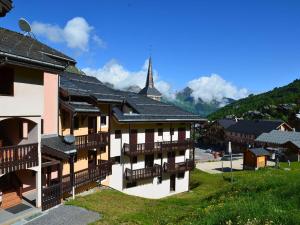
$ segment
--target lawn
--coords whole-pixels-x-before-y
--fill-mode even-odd
[[[273,224],[300,224],[300,164],[293,163],[290,170],[284,170],[283,167],[288,167],[287,164],[281,164],[282,169],[274,169],[270,168],[257,171],[234,172],[234,183],[230,184],[230,175],[213,175],[202,172],[198,170],[193,171],[191,177],[190,192],[158,200],[152,200],[129,196],[113,190],[103,190],[93,194],[83,197],[78,197],[73,201],[67,203],[99,212],[103,215],[103,219],[95,223],[98,224],[246,224],[250,225]]]

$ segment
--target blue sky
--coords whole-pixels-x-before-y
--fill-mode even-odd
[[[162,85],[169,85],[172,90],[179,90],[194,81],[204,76],[211,78],[213,74],[218,74],[217,78],[212,80],[219,82],[216,87],[229,86],[220,92],[225,94],[235,88],[236,96],[243,95],[244,91],[239,89],[246,88],[250,92],[262,92],[288,83],[299,77],[300,65],[300,1],[253,0],[249,1],[184,0],[104,0],[79,2],[75,1],[53,1],[14,0],[15,8],[4,18],[0,20],[1,26],[18,31],[17,21],[20,17],[24,17],[31,23],[53,27],[63,30],[68,22],[80,16],[88,25],[89,42],[85,45],[86,49],[68,46],[68,40],[51,40],[45,30],[41,29],[37,33],[38,39],[68,54],[76,59],[80,68],[87,68],[92,73],[103,79],[105,71],[109,73],[120,73],[125,76],[131,76],[135,78],[146,72],[143,66],[149,54],[150,45],[158,82],[162,80]],[[196,85],[196,89],[205,86],[205,80],[201,79]],[[215,86],[208,86],[207,91],[211,90]],[[111,69],[111,64],[119,66]],[[63,34],[61,38],[67,38]]]

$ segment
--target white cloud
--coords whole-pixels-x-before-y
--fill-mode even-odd
[[[206,102],[211,102],[212,100],[216,100],[220,102],[221,102],[221,106],[226,105],[224,98],[240,99],[245,97],[249,94],[248,90],[243,88],[239,89],[235,86],[218,75],[217,74],[213,74],[209,76],[203,76],[188,82],[188,86],[192,89],[192,96],[196,99],[200,98],[201,99]]]
[[[114,87],[121,90],[126,88],[130,86],[137,85],[142,89],[145,85],[147,75],[148,61],[147,59],[144,64],[139,71],[130,71],[125,68],[115,60],[112,60],[107,63],[101,68],[96,69],[90,68],[84,68],[83,70],[86,74],[91,75],[97,77],[100,81],[104,82],[108,82],[114,85]],[[171,98],[175,96],[173,91],[172,91],[171,87],[167,82],[160,80],[158,76],[156,71],[154,69],[154,75],[155,87],[165,96]]]
[[[100,47],[104,47],[104,42],[101,38],[94,34],[93,37],[91,33],[94,29],[93,26],[89,25],[87,21],[82,17],[75,17],[67,22],[63,28],[57,25],[49,24],[45,23],[37,22],[36,21],[32,23],[32,30],[36,35],[45,37],[50,41],[56,43],[66,43],[68,47],[74,49],[78,49],[82,51],[89,51],[89,43],[91,39],[94,42]]]

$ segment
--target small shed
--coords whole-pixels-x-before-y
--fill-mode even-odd
[[[243,165],[244,169],[256,169],[264,167],[266,167],[267,163],[267,159],[270,154],[268,151],[263,148],[251,148],[244,151],[244,160]]]

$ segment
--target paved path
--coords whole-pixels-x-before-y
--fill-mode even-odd
[[[222,173],[222,161],[218,161],[216,162],[200,162],[196,164],[196,168],[197,168],[205,172],[213,174]],[[237,159],[239,160],[234,160],[232,161],[233,165],[233,171],[236,171],[243,170],[243,159]],[[230,161],[223,161],[223,171],[226,172],[230,172]],[[268,161],[267,164],[269,166],[274,166],[275,164],[274,162]]]
[[[47,211],[41,216],[25,224],[28,225],[83,225],[91,223],[99,219],[100,219],[100,215],[98,213],[84,209],[84,208],[77,207],[64,205],[60,205],[60,206],[54,208]]]

